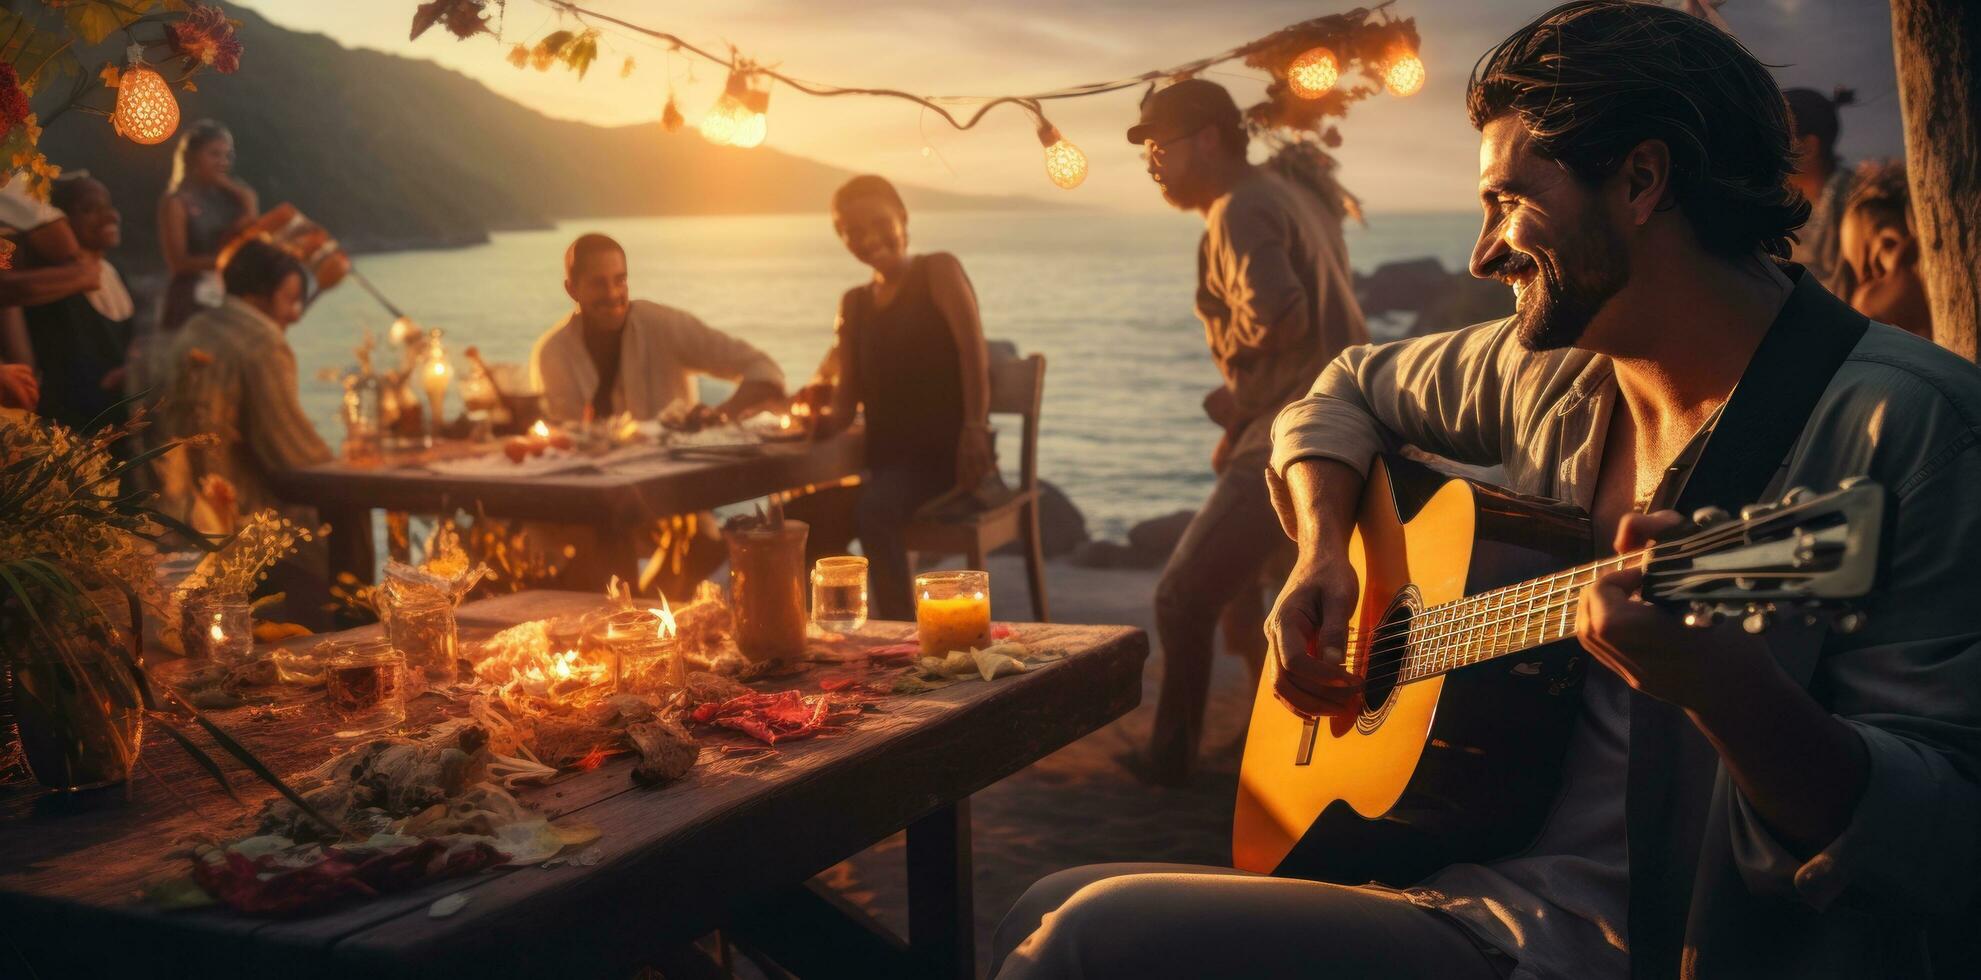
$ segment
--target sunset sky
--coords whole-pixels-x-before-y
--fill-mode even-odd
[[[592,9],[674,33],[713,50],[733,43],[743,53],[806,80],[956,95],[1021,93],[1133,75],[1215,53],[1299,20],[1347,8],[1347,3],[1277,0],[1082,0],[986,0],[971,4],[909,0],[586,0]],[[1077,191],[1060,192],[1045,180],[1039,147],[1022,112],[999,108],[975,131],[957,132],[910,102],[871,98],[815,99],[781,87],[772,93],[769,146],[846,168],[958,192],[1020,194],[1105,208],[1145,210],[1163,207],[1122,133],[1134,116],[1139,90],[1080,100],[1049,110],[1054,122],[1091,157],[1091,177]],[[326,33],[342,43],[436,61],[546,114],[610,126],[657,120],[671,82],[691,123],[721,90],[723,70],[619,33],[605,35],[598,62],[583,80],[561,67],[546,73],[515,69],[503,60],[511,42],[531,43],[559,26],[558,16],[534,0],[509,0],[501,42],[486,37],[459,43],[437,28],[415,42],[406,37],[417,0],[250,0],[242,4],[289,28]],[[1399,0],[1392,12],[1417,19],[1430,80],[1413,98],[1378,97],[1357,105],[1343,124],[1343,181],[1374,210],[1458,210],[1475,208],[1476,139],[1461,108],[1465,75],[1484,49],[1552,4],[1543,0]],[[1902,144],[1885,0],[1729,0],[1721,10],[1738,35],[1791,86],[1855,88],[1860,104],[1844,112],[1841,150],[1848,159],[1899,155]],[[1261,82],[1241,66],[1226,66],[1210,76],[1232,87],[1242,104],[1255,99]],[[636,61],[629,78],[618,74],[627,55]]]

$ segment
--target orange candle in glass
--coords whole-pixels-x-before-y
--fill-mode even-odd
[[[980,570],[927,572],[914,578],[918,636],[924,655],[941,656],[953,651],[989,647],[991,638],[991,618],[988,573]]]

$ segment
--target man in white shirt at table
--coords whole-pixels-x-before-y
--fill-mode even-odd
[[[676,402],[693,406],[698,422],[738,418],[758,407],[785,400],[783,374],[773,360],[752,345],[711,328],[688,312],[630,297],[625,250],[613,238],[589,232],[575,239],[565,254],[565,289],[577,307],[537,341],[531,356],[532,385],[543,393],[548,418],[561,422],[609,418],[626,412],[639,421],[654,419]],[[560,577],[566,585],[594,587],[619,564],[609,550],[655,545],[637,584],[654,586],[672,598],[683,599],[727,557],[712,513],[677,514],[645,528],[625,528],[621,534],[570,533],[580,529],[533,525],[529,534],[536,548],[572,555]],[[699,373],[737,383],[734,394],[718,407],[700,406],[694,383]]]
[[[538,340],[531,355],[531,377],[544,397],[550,419],[571,422],[590,417],[602,420],[626,411],[639,421],[656,418],[674,402],[696,403],[694,376],[701,373],[737,383],[735,394],[712,411],[719,417],[737,418],[748,411],[784,399],[784,376],[773,360],[753,346],[714,329],[686,311],[630,297],[625,250],[616,241],[601,233],[580,235],[565,252],[565,287],[577,307]]]

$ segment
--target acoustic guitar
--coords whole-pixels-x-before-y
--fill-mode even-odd
[[[1401,458],[1383,458],[1371,470],[1349,553],[1362,589],[1349,634],[1348,669],[1363,679],[1362,705],[1353,715],[1306,720],[1275,699],[1270,661],[1257,693],[1244,750],[1233,833],[1234,866],[1245,870],[1334,881],[1409,884],[1450,863],[1482,861],[1516,852],[1533,841],[1554,799],[1568,733],[1579,707],[1584,653],[1574,638],[1578,594],[1597,577],[1633,561],[1645,562],[1644,598],[1683,609],[1686,623],[1703,628],[1731,617],[1756,634],[1780,617],[1795,616],[1848,632],[1863,622],[1847,601],[1864,597],[1876,582],[1887,495],[1878,485],[1856,479],[1825,495],[1798,488],[1778,503],[1749,506],[1737,517],[1712,508],[1692,516],[1696,531],[1631,554],[1581,564],[1592,552],[1588,519],[1573,507],[1438,473]]]

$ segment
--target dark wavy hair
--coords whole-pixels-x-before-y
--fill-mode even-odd
[[[236,296],[270,296],[291,276],[302,277],[306,288],[308,283],[303,264],[290,253],[264,240],[252,239],[242,243],[227,256],[220,270],[226,293]]]
[[[1646,140],[1662,140],[1670,150],[1671,200],[1690,222],[1703,246],[1719,256],[1738,259],[1759,250],[1786,259],[1796,230],[1807,220],[1811,206],[1785,183],[1793,167],[1789,120],[1784,99],[1769,70],[1736,40],[1702,19],[1670,8],[1627,0],[1578,0],[1554,8],[1506,38],[1476,63],[1468,88],[1468,110],[1475,129],[1510,113],[1523,124],[1537,153],[1562,165],[1584,183],[1595,184],[1612,175],[1630,150]]]

